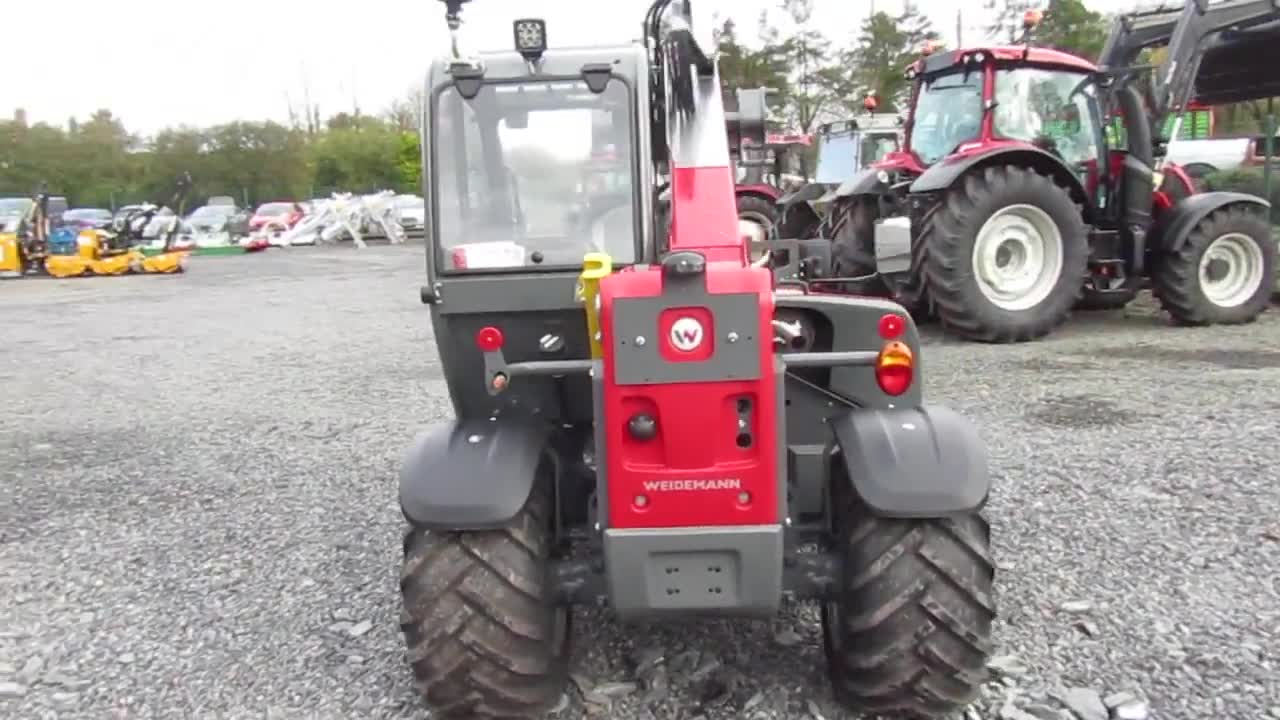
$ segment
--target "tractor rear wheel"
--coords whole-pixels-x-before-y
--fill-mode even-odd
[[[1240,324],[1253,321],[1267,308],[1275,281],[1277,246],[1268,223],[1262,214],[1239,207],[1217,210],[1199,222],[1179,249],[1159,256],[1152,274],[1153,292],[1162,307],[1180,325]]]
[[[990,553],[989,525],[978,512],[953,519],[888,519],[875,516],[856,499],[844,499],[836,510],[837,539],[844,556],[843,580],[837,601],[822,604],[822,618],[828,670],[837,698],[852,711],[873,714],[901,713],[910,717],[940,717],[959,710],[976,699],[988,674],[986,666],[992,647],[992,627],[995,616],[994,566]]]
[[[918,243],[924,254],[923,269],[930,305],[946,329],[970,340],[998,343],[1021,342],[1043,337],[1066,321],[1082,293],[1088,258],[1087,232],[1079,207],[1068,192],[1050,178],[1024,167],[990,167],[967,176],[947,192],[940,205],[927,221]]]
[[[546,568],[550,559],[552,503],[549,488],[539,488],[510,527],[497,530],[458,532],[411,531],[405,535],[401,585],[403,600],[401,624],[418,687],[434,718],[451,720],[525,717],[545,711],[560,698],[568,668],[569,609],[555,606]]]
[[[879,208],[874,200],[862,197],[840,203],[832,211],[833,220],[832,249],[836,275],[848,277],[864,276],[878,272],[875,243],[875,223],[879,216]],[[904,307],[917,323],[925,323],[933,318],[917,269],[924,257],[913,248],[912,271],[902,276],[881,277],[880,282],[886,296]]]

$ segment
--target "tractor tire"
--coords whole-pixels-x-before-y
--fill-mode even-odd
[[[1180,325],[1242,324],[1254,321],[1268,306],[1275,282],[1277,246],[1267,221],[1261,214],[1237,207],[1217,210],[1196,225],[1180,249],[1158,255],[1152,275],[1152,290],[1161,306]],[[1227,273],[1216,279],[1209,275]]]
[[[837,276],[854,277],[877,273],[877,266],[875,247],[875,225],[879,212],[875,202],[861,197],[844,203],[832,209],[832,255]],[[917,270],[913,269],[904,279],[880,277],[880,288],[885,296],[902,306],[916,322],[922,324],[932,320],[932,312]],[[912,268],[918,268],[922,257],[913,246]]]
[[[922,267],[930,306],[947,331],[970,340],[993,343],[1023,342],[1041,338],[1064,323],[1082,294],[1087,271],[1088,253],[1087,232],[1080,209],[1069,193],[1050,178],[1022,167],[989,167],[965,177],[951,189],[926,222],[918,244],[923,255]],[[989,276],[984,283],[980,276],[1016,272],[1017,262],[1033,268],[1039,256],[1041,269],[1032,273],[1030,288],[995,287]],[[1011,279],[1021,285],[1027,272]],[[985,259],[985,271],[980,269],[977,255]]]
[[[978,512],[953,519],[892,519],[877,517],[856,500],[842,503],[844,509],[837,512],[837,538],[845,563],[838,599],[822,605],[822,618],[828,673],[838,700],[853,712],[936,719],[959,711],[978,698],[982,684],[988,679],[987,663],[992,650],[992,627],[995,616],[994,567],[990,552],[990,532],[987,522]]]
[[[768,248],[767,242],[777,221],[777,209],[774,203],[759,195],[743,193],[736,196],[736,204],[739,221],[752,223],[758,225],[763,232],[761,239],[750,242],[749,253],[749,260],[754,261],[761,257]]]
[[[831,225],[832,255],[835,275],[841,277],[850,277],[864,275],[876,272],[876,259],[874,245],[874,224],[877,212],[871,203],[859,198],[840,202],[830,211]]]
[[[418,688],[433,717],[443,720],[525,718],[544,712],[560,699],[567,672],[569,629],[569,609],[554,605],[546,567],[550,558],[552,505],[549,488],[538,489],[510,527],[498,530],[451,532],[411,530],[405,536],[401,586],[403,602],[401,625]]]

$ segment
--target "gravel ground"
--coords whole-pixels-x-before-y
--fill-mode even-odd
[[[421,247],[298,249],[237,258],[195,258],[188,276],[16,281],[0,284],[5,311],[0,454],[0,717],[420,717],[397,624],[400,532],[394,476],[400,453],[419,426],[449,412],[424,309],[417,301]],[[1249,327],[1187,330],[1169,327],[1145,301],[1125,312],[1078,318],[1047,342],[998,348],[929,339],[927,392],[975,418],[989,443],[996,485],[990,510],[1001,567],[1000,678],[966,718],[1048,719],[1106,719],[1099,699],[1125,690],[1135,698],[1110,697],[1114,716],[1191,720],[1280,718],[1280,497],[1274,469],[1280,462],[1280,311]],[[559,717],[840,718],[823,679],[815,613],[795,606],[777,621],[621,627],[602,612],[576,614],[575,682]]]

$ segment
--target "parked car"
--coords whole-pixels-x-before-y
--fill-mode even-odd
[[[88,229],[105,229],[110,227],[113,219],[113,215],[110,210],[99,208],[77,208],[66,211],[62,217],[62,224],[79,230]]]
[[[0,199],[0,232],[7,233],[16,232],[23,219],[27,217],[34,204],[30,198],[22,197],[5,197]]]
[[[283,220],[287,228],[292,228],[303,216],[302,206],[295,202],[270,202],[259,206],[249,221],[249,231],[258,231],[269,222]]]
[[[217,232],[223,230],[232,216],[236,214],[237,210],[234,206],[218,205],[211,204],[197,209],[190,214],[184,221],[189,229],[198,232]]]
[[[395,200],[395,206],[399,217],[399,221],[407,234],[418,235],[425,233],[425,201],[423,197],[412,195],[400,195]]]
[[[218,206],[236,208],[238,207],[234,198],[230,196],[213,196],[208,199],[207,206]]]

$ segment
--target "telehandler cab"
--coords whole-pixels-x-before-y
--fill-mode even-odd
[[[1030,45],[968,48],[927,54],[906,70],[914,85],[904,147],[841,186],[833,213],[841,215],[830,243],[800,243],[799,280],[821,279],[828,288],[888,295],[918,314],[935,315],[950,333],[983,342],[1018,342],[1042,337],[1064,322],[1074,306],[1119,307],[1131,300],[1147,277],[1161,306],[1180,324],[1249,323],[1265,310],[1274,286],[1276,250],[1267,219],[1269,202],[1250,195],[1225,192],[1196,193],[1186,173],[1163,161],[1170,139],[1156,137],[1173,116],[1171,138],[1177,138],[1180,118],[1193,98],[1205,103],[1264,97],[1275,91],[1280,75],[1270,54],[1256,49],[1280,41],[1280,10],[1274,0],[1187,0],[1184,5],[1119,15],[1096,64],[1076,56]],[[1168,56],[1158,68],[1134,66],[1142,50],[1164,45]],[[1123,119],[1125,146],[1111,147],[1104,131],[1109,117]],[[1040,18],[1034,10],[1026,18],[1028,37]],[[1151,93],[1143,93],[1139,80],[1150,77]]]
[[[529,718],[557,703],[565,689],[572,605],[605,605],[621,619],[707,615],[773,616],[787,597],[817,601],[821,608],[827,672],[842,703],[867,711],[939,718],[974,700],[985,677],[995,610],[988,524],[981,515],[990,487],[985,448],[972,423],[953,411],[923,402],[920,337],[905,310],[890,301],[808,293],[805,287],[777,285],[768,269],[748,262],[746,244],[737,232],[733,174],[715,56],[693,37],[690,6],[655,0],[645,20],[643,42],[615,47],[548,48],[546,23],[532,18],[514,22],[515,50],[468,57],[458,52],[461,1],[445,0],[455,53],[428,71],[423,133],[427,205],[426,302],[455,417],[418,435],[401,466],[399,502],[409,526],[403,543],[402,627],[417,684],[434,718]],[[585,204],[571,192],[599,139],[600,132],[627,162],[628,191]],[[762,91],[740,91],[730,131],[763,140],[765,111]]]

